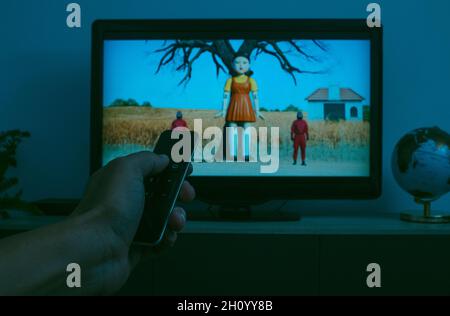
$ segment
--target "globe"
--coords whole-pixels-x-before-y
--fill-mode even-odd
[[[429,212],[430,202],[435,200],[450,191],[450,134],[437,127],[432,127],[428,128],[419,128],[409,132],[399,140],[394,149],[391,162],[392,170],[395,179],[400,187],[414,197],[416,202],[423,204],[428,206],[428,212],[425,216],[430,216]]]
[[[436,126],[431,128],[422,128],[416,129],[408,133],[401,138],[395,147],[392,157],[392,168],[393,174],[399,186],[419,200],[428,201],[433,201],[450,191],[450,135]]]

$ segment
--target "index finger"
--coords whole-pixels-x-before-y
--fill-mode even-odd
[[[165,155],[158,155],[149,151],[142,151],[137,153],[131,154],[126,157],[127,161],[131,166],[135,168],[144,176],[149,176],[157,174],[161,172],[168,166],[169,162],[169,158]]]

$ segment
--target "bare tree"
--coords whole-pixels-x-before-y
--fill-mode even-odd
[[[293,51],[304,57],[308,60],[317,62],[319,60],[315,56],[307,52],[301,46],[299,41],[291,40],[244,40],[237,51],[233,48],[229,40],[176,40],[168,42],[163,48],[156,50],[157,53],[163,53],[156,71],[157,73],[165,66],[173,62],[176,67],[176,71],[182,71],[186,73],[179,84],[186,83],[192,78],[192,66],[198,58],[204,54],[210,54],[216,69],[217,77],[222,70],[225,73],[233,73],[233,59],[237,55],[251,56],[254,52],[256,57],[261,54],[268,54],[278,61],[282,70],[288,73],[296,85],[297,81],[295,74],[307,73],[314,74],[321,73],[321,71],[312,71],[301,69],[297,66],[293,65],[289,59],[288,54]],[[321,42],[313,40],[312,42],[322,51],[326,51],[326,47]],[[288,50],[280,48],[287,43]],[[177,56],[181,55],[181,61],[177,63]]]

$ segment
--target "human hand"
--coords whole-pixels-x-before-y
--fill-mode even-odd
[[[156,248],[140,247],[132,247],[131,244],[138,227],[143,211],[145,198],[143,181],[145,176],[155,175],[163,171],[169,162],[168,156],[159,156],[150,152],[141,152],[116,159],[95,173],[89,181],[85,195],[72,216],[77,216],[89,212],[93,214],[100,235],[97,241],[104,243],[103,247],[107,253],[116,253],[119,260],[115,264],[104,267],[109,273],[100,273],[106,279],[98,281],[107,284],[110,289],[120,288],[126,280],[132,268],[136,265],[143,253],[158,253],[164,249],[173,245],[177,238],[177,234],[184,226],[186,219],[185,211],[178,207],[174,208],[163,241]],[[182,187],[179,199],[185,202],[191,201],[195,196],[195,191],[189,183],[185,182]]]

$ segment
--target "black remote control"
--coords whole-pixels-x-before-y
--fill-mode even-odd
[[[159,154],[166,154],[169,158],[169,164],[165,170],[158,175],[144,178],[145,194],[145,201],[143,214],[136,235],[134,239],[134,243],[152,246],[157,245],[162,239],[171,214],[185,179],[191,167],[191,162],[197,140],[195,132],[183,131],[181,132],[178,139],[172,139],[172,130],[167,130],[161,134],[155,147],[154,153]],[[190,152],[189,161],[174,162],[171,152],[173,145],[180,141],[184,137],[190,137]]]

